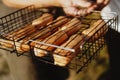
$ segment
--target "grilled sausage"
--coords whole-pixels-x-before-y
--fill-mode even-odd
[[[40,26],[44,26],[48,23],[52,21],[53,21],[53,15],[49,13],[44,13],[43,15],[36,19],[32,21],[32,25],[38,27],[39,29]]]
[[[17,42],[14,43],[13,41],[2,39],[0,39],[0,45],[5,48],[9,48],[14,49],[16,46],[16,50],[19,52],[25,52],[30,50],[30,46],[26,44],[24,44]]]
[[[74,49],[75,51],[76,52],[71,52],[71,51],[58,48],[54,50],[54,54],[53,55],[55,64],[62,66],[64,66],[68,65],[73,58],[79,53],[80,53],[80,48],[81,44],[85,41],[82,39],[84,39],[82,35],[78,34],[76,34],[72,36],[68,39],[70,40],[68,40],[63,44],[61,46],[68,48]]]
[[[57,32],[50,36],[44,40],[43,41],[43,42],[48,44],[59,45],[65,42],[69,37],[75,33],[81,28],[80,23],[81,25],[80,21],[81,20],[79,20],[75,18],[73,19],[69,22],[67,22],[72,24],[67,25],[69,26],[65,25],[61,28],[65,28],[63,29],[61,29]],[[46,51],[51,51],[55,49],[55,47],[48,46],[44,45],[43,45],[38,44],[34,46],[37,47],[35,50],[35,55],[37,56],[41,54],[43,55],[45,53],[46,55],[47,52],[43,50],[42,49],[48,50]],[[41,49],[39,49],[37,48],[41,48]],[[38,49],[37,53],[36,51]]]
[[[93,25],[89,26],[91,27],[87,29],[82,32],[82,34],[86,36],[86,39],[92,38],[89,40],[91,42],[96,40],[101,37],[107,32],[108,28],[106,25],[104,20],[100,19],[101,20],[97,20],[94,24],[93,22]]]

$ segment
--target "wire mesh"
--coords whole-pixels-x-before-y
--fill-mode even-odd
[[[27,25],[31,24],[32,21],[43,14],[44,12],[40,10],[34,9],[36,8],[32,5],[33,6],[29,6],[18,10],[5,16],[1,18],[0,17],[0,48],[11,52],[12,53],[16,53],[17,57],[18,56],[24,55],[29,56],[49,64],[51,64],[56,65],[52,62],[54,61],[48,61],[51,59],[46,60],[45,58],[41,58],[37,57],[34,55],[34,51],[32,50],[31,46],[29,46],[30,48],[30,50],[26,52],[19,52],[17,49],[17,45],[15,44],[23,44],[18,41],[15,41],[14,38],[15,35],[8,35],[11,36],[11,39],[6,38],[7,35],[12,31],[18,31],[18,30],[23,28],[26,24]],[[89,37],[84,36],[83,40],[86,40],[82,43],[83,44],[79,46],[81,47],[79,48],[81,52],[70,62],[71,63],[66,66],[66,67],[70,68],[74,68],[78,71],[76,72],[79,73],[84,68],[97,56],[100,51],[104,46],[105,45],[104,36],[109,29],[109,27],[111,27],[115,29],[116,31],[118,27],[117,24],[118,18],[116,14],[114,13],[109,13],[110,15],[106,17],[107,16],[102,16],[102,17],[106,23],[100,28],[101,29],[96,30],[94,34],[92,34],[92,36],[88,38]],[[10,46],[8,47],[9,46],[5,47],[1,46],[7,43],[7,44]],[[1,44],[2,42],[6,41],[7,42],[2,44]],[[97,36],[100,36],[98,37],[97,38],[96,40],[96,35]],[[10,43],[13,45],[9,45],[8,43]],[[27,45],[29,45],[29,44],[30,43],[26,44]],[[53,52],[49,52],[47,53],[51,53]],[[28,41],[31,42],[33,41]],[[112,18],[111,16],[112,14]],[[82,19],[84,19],[83,17]]]

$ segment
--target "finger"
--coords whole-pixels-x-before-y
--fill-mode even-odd
[[[97,0],[96,2],[97,4],[106,5],[111,1],[109,0]]]
[[[93,5],[87,8],[80,9],[78,10],[78,14],[76,15],[83,16],[84,16],[94,11],[97,7],[97,5]]]
[[[70,16],[76,16],[78,11],[75,7],[64,7],[63,9],[66,14]]]
[[[109,5],[110,0],[97,0],[96,4],[98,5],[97,10],[102,10],[108,3]]]
[[[97,0],[96,3],[99,4],[104,3],[105,0]]]
[[[80,9],[77,13],[77,16],[84,16],[88,14],[87,12],[87,8],[82,8],[84,9]]]
[[[104,2],[104,6],[105,5],[109,4],[110,0],[105,0]]]
[[[97,9],[98,5],[96,4],[93,5],[87,8],[87,13],[90,13]]]
[[[92,1],[84,0],[73,0],[73,4],[74,6],[87,7],[91,6],[93,3]]]

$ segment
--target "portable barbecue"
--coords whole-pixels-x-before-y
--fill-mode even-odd
[[[10,53],[15,53],[18,57],[23,55],[24,56],[33,57],[31,58],[37,59],[46,63],[58,66],[66,67],[71,68],[76,68],[77,73],[79,72],[91,62],[97,55],[104,46],[105,45],[104,36],[109,30],[109,27],[112,27],[117,30],[117,14],[113,12],[105,13],[103,14],[108,14],[108,16],[101,16],[99,11],[95,11],[89,15],[88,15],[84,17],[75,16],[77,17],[72,17],[64,15],[60,15],[56,14],[55,10],[51,10],[46,12],[41,9],[35,9],[33,5],[26,7],[18,10],[5,16],[0,18],[0,48],[12,52]],[[33,21],[42,16],[44,14],[49,14],[53,16],[46,16],[48,17],[42,19],[46,19],[46,21],[42,26],[39,22],[39,26],[36,26],[36,23],[34,24],[35,26],[32,25]]]

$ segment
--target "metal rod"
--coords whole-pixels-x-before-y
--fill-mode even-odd
[[[70,48],[62,47],[64,46],[59,46],[55,45],[42,42],[38,42],[33,40],[29,40],[29,41],[34,42],[40,44],[42,44],[48,46],[54,47],[62,49],[73,52],[75,52],[75,50]]]

